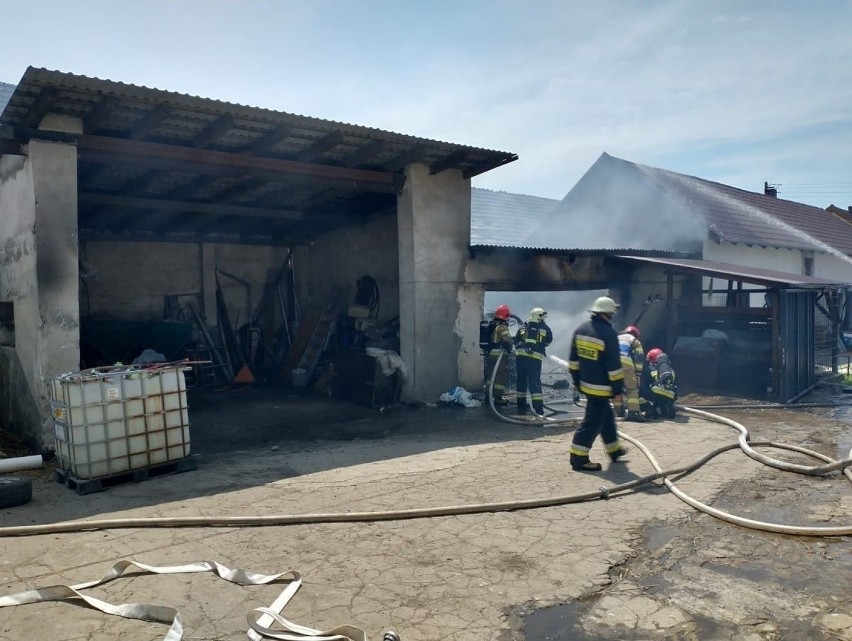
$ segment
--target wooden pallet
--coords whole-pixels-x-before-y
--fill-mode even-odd
[[[145,481],[157,477],[189,471],[197,469],[197,457],[190,456],[182,459],[152,466],[132,470],[119,474],[91,479],[81,479],[75,476],[69,470],[55,469],[55,481],[64,484],[69,488],[74,489],[80,495],[84,495],[102,491],[113,487]]]

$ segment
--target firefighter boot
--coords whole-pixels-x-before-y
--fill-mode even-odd
[[[629,450],[625,446],[621,445],[620,449],[613,453],[609,454],[610,460],[614,463],[620,459],[626,456]]]
[[[528,414],[529,410],[526,397],[520,397],[520,395],[517,399],[517,415],[524,415]]]
[[[588,457],[582,457],[571,455],[570,460],[571,467],[575,471],[602,471],[602,464],[591,462]]]
[[[627,413],[626,420],[628,421],[640,423],[644,423],[647,422],[646,418],[638,411],[630,411]]]

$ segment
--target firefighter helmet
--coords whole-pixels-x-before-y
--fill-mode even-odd
[[[635,338],[639,338],[640,336],[640,332],[639,328],[634,325],[629,325],[624,329],[622,333],[627,333],[632,334]]]
[[[530,322],[542,322],[547,314],[547,313],[544,309],[539,307],[534,307],[530,312],[529,318]]]
[[[612,315],[614,315],[619,307],[619,305],[610,297],[603,296],[596,299],[589,311],[595,313],[602,313]]]
[[[510,309],[507,305],[502,304],[496,308],[495,313],[495,317],[501,320],[507,320],[511,313]]]
[[[656,363],[658,359],[664,352],[659,348],[653,348],[647,352],[646,358],[651,364]]]

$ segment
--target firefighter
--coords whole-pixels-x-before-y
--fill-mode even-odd
[[[590,461],[589,453],[598,434],[602,437],[605,450],[611,461],[615,462],[627,453],[627,449],[621,445],[617,433],[614,413],[609,399],[618,404],[623,403],[624,377],[618,345],[618,337],[610,322],[619,307],[612,298],[604,296],[596,299],[590,309],[593,316],[576,330],[572,339],[569,367],[575,389],[585,395],[587,399],[584,418],[572,441],[570,452],[570,462],[572,469],[579,471],[601,471],[602,465]]]
[[[639,382],[642,373],[645,357],[642,345],[640,341],[640,330],[634,325],[628,325],[618,336],[621,363],[624,370],[624,382],[626,401],[626,409],[624,403],[614,408],[620,416],[625,416],[626,410],[626,421],[646,422],[640,410],[639,389]]]
[[[552,343],[553,337],[551,330],[545,321],[547,313],[542,307],[535,307],[530,312],[529,319],[517,332],[515,338],[516,365],[517,379],[516,385],[517,395],[517,414],[528,414],[527,390],[529,390],[533,414],[538,417],[544,418],[544,409],[541,376],[542,362],[546,354],[546,347]]]
[[[492,394],[495,405],[504,406],[510,402],[504,397],[508,380],[508,354],[513,353],[513,339],[508,327],[508,323],[511,313],[510,309],[506,304],[501,304],[496,308],[491,325],[488,361],[487,382],[489,381],[495,365],[502,352],[505,352],[496,373]]]
[[[675,418],[676,414],[675,403],[677,396],[676,375],[668,356],[659,348],[652,348],[646,355],[647,364],[644,369],[640,384],[640,392],[643,412],[647,418]]]

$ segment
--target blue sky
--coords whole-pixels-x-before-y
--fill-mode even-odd
[[[0,80],[15,83],[31,65],[402,132],[407,134],[518,153],[519,161],[475,178],[474,186],[561,199],[603,151],[622,158],[760,192],[765,181],[780,184],[779,196],[823,207],[852,205],[852,2],[740,1],[402,0],[143,0],[0,0],[0,22],[3,26]]]

